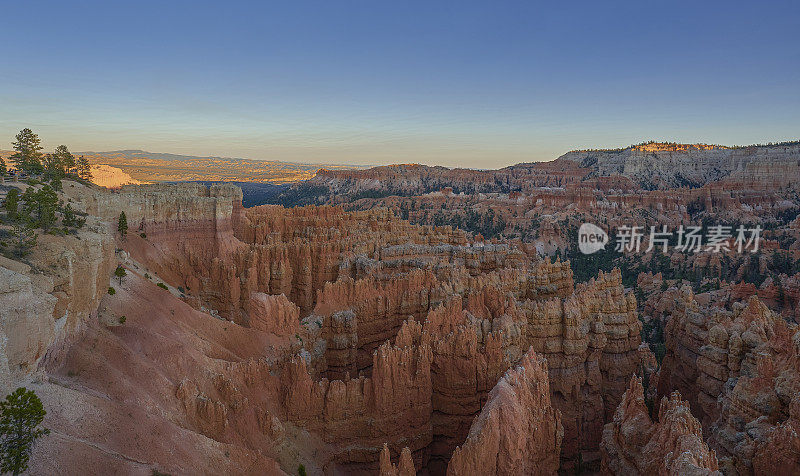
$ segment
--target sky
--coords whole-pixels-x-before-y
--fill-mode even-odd
[[[619,147],[651,139],[738,145],[800,139],[800,2],[633,1],[581,2],[428,1],[154,2],[34,2],[0,2],[3,21],[0,59],[0,149],[10,149],[14,134],[28,126],[40,135],[47,150],[64,143],[73,151],[136,149],[183,154],[322,163],[368,164],[419,163],[491,169],[521,162],[551,160],[571,149]]]

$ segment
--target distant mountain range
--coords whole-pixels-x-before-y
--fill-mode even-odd
[[[121,150],[105,152],[78,152],[74,155],[84,155],[92,165],[107,165],[118,168],[136,180],[146,182],[197,181],[252,182],[287,183],[312,178],[320,168],[340,170],[364,168],[356,165],[330,165],[310,164],[237,158],[213,157],[203,157],[132,150]]]
[[[353,192],[388,188],[406,193],[437,190],[448,186],[458,190],[491,191],[521,190],[525,186],[563,186],[567,183],[595,177],[622,176],[632,180],[644,189],[658,189],[702,185],[725,178],[747,180],[757,176],[782,182],[795,180],[800,162],[800,141],[741,146],[732,146],[649,141],[619,149],[587,149],[568,152],[554,161],[522,163],[496,170],[465,169],[405,164],[373,167],[356,165],[299,163],[209,156],[205,157],[133,150],[75,152],[75,156],[84,155],[94,167],[113,178],[106,186],[118,186],[122,183],[195,181],[200,182],[242,182],[286,184],[310,180],[310,185],[322,185],[333,190],[353,187]],[[8,157],[13,151],[0,151],[0,157]]]

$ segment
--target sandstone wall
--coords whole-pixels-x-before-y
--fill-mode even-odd
[[[688,405],[677,392],[662,399],[658,411],[658,419],[654,422],[648,413],[640,379],[633,377],[615,414],[613,421],[605,425],[601,447],[603,473],[619,475],[651,474],[674,475],[720,475],[716,454],[704,443],[700,422],[692,416]]]
[[[27,260],[35,267],[0,257],[0,324],[5,351],[0,359],[0,381],[5,389],[25,379],[46,360],[57,360],[62,356],[68,341],[80,333],[96,310],[101,298],[106,294],[110,277],[116,265],[113,240],[104,228],[89,225],[76,236],[39,235],[37,245]]]
[[[54,296],[35,287],[28,276],[5,268],[0,267],[0,343],[0,383],[3,396],[13,390],[13,385],[35,369],[55,337],[55,323],[53,313],[57,300]]]
[[[638,352],[641,324],[636,316],[636,304],[632,294],[623,293],[620,270],[614,270],[576,288],[575,293],[563,301],[553,299],[523,303],[522,309],[528,317],[527,338],[537,353],[547,359],[553,405],[562,412],[565,431],[563,447],[564,457],[574,461],[581,452],[581,459],[587,463],[596,462],[603,424],[610,419],[625,389],[627,378],[639,369],[641,358]]]
[[[429,346],[399,348],[386,343],[374,353],[372,376],[341,380],[314,380],[308,372],[305,360],[301,357],[291,359],[285,372],[285,388],[284,401],[288,420],[297,423],[310,430],[317,431],[325,440],[337,448],[334,460],[349,470],[377,468],[381,450],[385,442],[394,448],[410,447],[419,466],[427,463],[427,448],[431,440],[431,351]]]
[[[193,221],[222,221],[230,219],[235,207],[241,207],[242,191],[233,185],[213,185],[209,187],[199,184],[181,183],[183,184],[126,185],[117,190],[97,190],[84,204],[87,213],[115,225],[121,212],[125,212],[131,232],[143,222],[178,228]]]
[[[786,467],[797,467],[798,456],[797,445],[800,441],[793,437],[778,444],[777,435],[789,436],[797,420],[792,409],[800,389],[798,334],[796,325],[790,324],[770,310],[753,295],[746,304],[736,302],[730,310],[700,306],[689,290],[684,290],[684,304],[670,316],[665,331],[667,351],[658,379],[658,392],[661,396],[673,390],[686,391],[693,410],[703,424],[711,446],[720,456],[720,465],[726,472],[751,473],[757,460],[762,467],[772,456]]]
[[[535,354],[532,347],[514,369],[507,371],[491,391],[486,404],[473,424],[463,445],[455,449],[447,469],[447,474],[451,476],[481,474],[488,475],[555,474],[559,467],[560,446],[563,435],[560,412],[551,406],[546,361]]]

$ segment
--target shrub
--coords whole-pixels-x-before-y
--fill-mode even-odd
[[[165,290],[168,290],[168,287],[162,282],[160,282],[156,285],[159,287]]]
[[[120,265],[119,264],[114,273],[115,276],[119,279],[120,285],[122,284],[122,280],[127,274],[125,269]]]
[[[141,234],[140,232],[140,237],[144,239],[148,238],[147,237],[146,233],[142,232]]]
[[[113,295],[117,292],[116,291],[113,287],[109,287],[107,292],[109,295]]]
[[[120,324],[124,324],[126,321],[126,315],[125,317],[124,315],[119,318],[119,322]]]

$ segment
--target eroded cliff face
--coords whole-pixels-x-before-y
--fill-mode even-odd
[[[793,211],[798,205],[795,188],[800,181],[800,145],[794,142],[778,145],[730,148],[697,144],[646,144],[615,150],[573,151],[552,162],[523,163],[497,170],[476,171],[409,165],[380,167],[364,170],[321,170],[313,179],[296,184],[275,198],[275,202],[287,205],[339,205],[350,211],[363,211],[387,208],[413,223],[432,225],[446,224],[470,231],[488,240],[515,244],[520,250],[551,255],[570,247],[575,237],[565,235],[584,221],[597,222],[608,229],[635,222],[646,230],[653,225],[674,227],[695,220],[699,214],[717,219],[720,223],[759,223],[794,219]]]
[[[55,336],[53,313],[57,299],[53,296],[35,287],[28,275],[0,267],[0,321],[2,325],[0,369],[0,381],[4,395],[13,389],[13,385],[35,369]]]
[[[119,454],[148,466],[181,473],[208,465],[222,469],[221,450],[235,455],[236,464],[294,471],[302,463],[313,473],[406,473],[415,469],[444,475],[456,448],[462,446],[456,469],[469,472],[472,450],[511,457],[494,468],[501,473],[521,469],[546,473],[574,466],[579,460],[598,467],[601,432],[620,401],[630,375],[642,366],[635,298],[623,288],[619,271],[604,273],[588,283],[575,286],[569,262],[543,260],[508,243],[490,243],[454,228],[413,225],[386,210],[351,212],[329,206],[288,209],[267,206],[244,210],[236,188],[186,186],[129,186],[115,192],[100,191],[88,199],[87,209],[110,226],[124,210],[131,228],[126,239],[117,238],[118,257],[129,273],[114,296],[104,295],[97,316],[65,353],[46,362],[48,377],[40,389],[54,409],[48,421],[68,444],[78,448],[81,431],[67,424],[72,407],[60,404],[61,386],[68,387],[82,412],[101,395],[131,405],[166,437],[143,452],[115,439],[80,452],[100,468],[111,463],[130,470],[130,461],[106,455]],[[184,438],[193,446],[206,437],[206,455],[173,462],[162,459],[166,446]],[[140,434],[116,407],[103,404],[95,415],[122,433]],[[497,423],[518,417],[525,428],[546,428],[543,435],[512,442]],[[68,457],[51,445],[38,450],[52,459],[38,471],[55,468]],[[62,307],[75,308],[76,294]]]
[[[571,160],[584,164],[591,164],[600,176],[623,175],[637,180],[663,184],[668,187],[676,187],[688,184],[701,185],[724,178],[758,184],[765,189],[770,186],[784,188],[792,187],[792,177],[798,177],[800,170],[797,160],[800,155],[800,146],[796,144],[734,148],[715,146],[684,144],[656,144],[629,147],[621,150],[577,151],[562,155],[559,160]]]
[[[379,476],[414,476],[416,473],[410,451],[406,446],[402,451],[397,465],[392,464],[389,450],[387,445],[384,445],[381,455]]]
[[[565,427],[571,447],[563,452],[565,465],[573,465],[579,454],[590,464],[599,458],[598,446],[607,411],[612,414],[624,390],[627,377],[640,367],[640,324],[635,315],[635,300],[623,291],[618,270],[573,290],[568,264],[543,262],[526,274],[507,269],[474,277],[462,269],[458,273],[448,272],[448,281],[437,281],[434,272],[413,271],[394,278],[390,287],[377,286],[371,281],[352,281],[347,277],[321,292],[315,311],[308,319],[313,332],[304,346],[312,362],[299,368],[332,378],[346,377],[341,381],[317,380],[323,394],[335,386],[368,388],[377,393],[392,391],[367,380],[349,381],[347,375],[375,372],[376,356],[371,343],[394,336],[395,346],[432,356],[427,368],[430,384],[426,405],[418,404],[413,418],[398,411],[392,413],[400,422],[425,421],[426,425],[407,425],[405,437],[387,437],[388,448],[396,455],[404,445],[411,449],[416,467],[426,467],[436,472],[443,471],[455,447],[464,441],[474,418],[480,413],[490,390],[506,370],[520,360],[529,346],[555,363],[548,374],[555,407],[571,416]],[[382,442],[359,438],[359,448],[370,448],[363,459],[377,462]],[[362,413],[382,428],[393,428],[369,405]],[[328,428],[331,443],[347,439]],[[312,415],[298,416],[301,420],[318,419],[319,410],[308,410]],[[372,352],[371,366],[363,359]],[[403,444],[403,438],[415,443]]]
[[[355,379],[314,381],[308,373],[302,358],[292,360],[287,371],[285,402],[288,419],[307,429],[320,432],[326,442],[337,447],[334,461],[344,467],[349,467],[353,470],[375,468],[383,444],[388,442],[391,447],[409,447],[419,460],[424,460],[424,454],[431,439],[431,351],[429,346],[399,348],[387,343],[380,347],[374,356],[372,376]]]
[[[798,361],[798,328],[771,311],[755,295],[745,303],[734,303],[731,310],[700,306],[689,289],[683,289],[681,310],[672,314],[666,328],[667,354],[658,377],[658,391],[661,395],[676,389],[686,394],[694,412],[703,424],[710,445],[719,455],[721,468],[727,473],[749,474],[770,460],[785,468],[798,468],[797,436],[792,432],[797,420],[795,407],[800,385]]]
[[[448,465],[447,474],[452,476],[479,474],[513,475],[522,474],[536,475],[543,474],[555,474],[559,467],[560,444],[563,436],[560,413],[551,406],[546,361],[537,355],[531,348],[514,368],[506,372],[490,393],[487,402],[472,426],[464,444],[456,448]]]
[[[91,472],[247,473],[295,473],[302,463],[310,474],[457,474],[601,470],[617,473],[704,473],[797,472],[800,459],[797,315],[800,311],[800,281],[789,274],[800,253],[796,243],[788,247],[784,260],[777,250],[800,237],[794,195],[785,193],[798,183],[797,144],[743,149],[650,143],[620,151],[585,151],[548,163],[521,164],[492,172],[416,166],[383,167],[362,171],[323,171],[310,183],[330,190],[309,196],[324,206],[241,208],[242,193],[235,187],[190,185],[126,186],[117,191],[89,190],[74,205],[90,214],[81,239],[44,237],[30,268],[0,261],[0,297],[4,352],[0,352],[0,382],[29,381],[44,399],[53,436],[38,448],[34,474],[55,474],[79,461]],[[539,257],[565,247],[577,222],[596,221],[609,230],[638,221],[676,226],[698,218],[773,223],[759,256],[703,252],[667,255],[658,273],[649,253],[638,263],[649,268],[628,291],[618,270],[593,276],[566,263]],[[666,354],[661,365],[641,339],[635,294],[644,298],[639,308],[646,323],[664,326]],[[688,276],[724,272],[724,281],[697,283],[698,295],[681,286]],[[129,272],[114,296],[107,295],[108,276],[119,261]],[[123,210],[131,227],[126,239],[109,233]],[[645,390],[630,376],[644,373],[651,384]],[[762,282],[752,280],[753,272],[773,275]]]
[[[636,316],[636,306],[634,296],[623,292],[620,272],[616,270],[578,287],[565,301],[548,300],[531,304],[528,312],[532,319],[528,331],[534,350],[547,359],[554,405],[562,411],[565,430],[563,452],[575,458],[580,452],[582,461],[590,464],[599,458],[597,451],[604,422],[609,421],[623,394],[628,377],[639,370],[641,359],[639,351],[641,325]]]
[[[46,361],[44,378],[26,385],[40,396],[47,411],[44,424],[52,433],[38,442],[31,459],[30,474],[41,475],[69,473],[77,468],[93,474],[149,474],[155,470],[170,474],[284,474],[276,460],[282,457],[286,468],[296,469],[299,457],[281,446],[292,429],[286,429],[278,418],[281,414],[278,379],[271,375],[264,359],[268,348],[271,355],[281,355],[290,345],[287,339],[257,330],[244,328],[194,309],[174,294],[159,287],[132,266],[122,284],[115,280],[115,295],[105,294],[100,302],[97,319],[91,319],[82,333],[72,340],[60,358]],[[320,449],[314,442],[292,444],[301,451]],[[258,392],[250,392],[245,382],[259,380]],[[302,461],[314,461],[303,453]]]
[[[692,416],[688,403],[682,400],[678,391],[662,399],[659,406],[657,420],[652,420],[645,402],[641,379],[633,376],[612,421],[605,426],[601,446],[603,457],[603,473],[619,475],[652,475],[720,475],[716,454],[704,443],[700,422]]]
[[[792,179],[800,176],[797,160],[800,156],[800,146],[796,143],[732,148],[699,144],[648,143],[616,150],[593,150],[571,151],[550,162],[524,163],[496,170],[481,171],[409,164],[376,167],[364,170],[320,170],[309,183],[329,188],[332,193],[347,194],[369,191],[398,195],[421,195],[446,189],[454,193],[504,193],[529,190],[534,187],[565,187],[586,181],[617,176],[646,187],[665,189],[686,186],[701,186],[715,181],[724,180],[765,190],[792,187]]]
[[[101,298],[107,292],[109,279],[116,263],[113,238],[103,223],[93,217],[89,217],[86,226],[75,235],[61,236],[43,234],[38,236],[37,245],[25,263],[0,257],[0,341],[5,349],[0,352],[0,389],[5,394],[16,385],[23,384],[35,373],[43,361],[60,357],[71,339],[79,334],[96,311]]]

